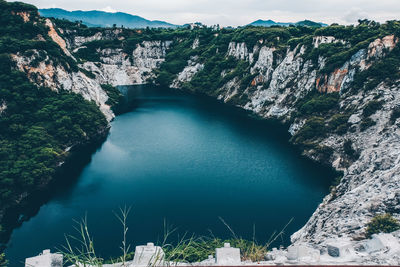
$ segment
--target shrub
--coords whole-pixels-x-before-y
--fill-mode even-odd
[[[329,128],[333,131],[339,134],[344,134],[347,132],[349,124],[348,125],[348,120],[350,116],[349,114],[336,114],[334,115],[333,115],[329,123]]]
[[[399,221],[395,219],[392,215],[387,213],[388,214],[379,215],[375,216],[367,225],[366,234],[367,237],[371,237],[373,234],[382,233],[390,233],[392,232],[400,229],[400,225]]]
[[[372,100],[366,104],[363,111],[363,116],[368,117],[375,113],[378,110],[382,107],[382,101]]]
[[[368,117],[363,119],[360,125],[360,130],[363,131],[367,129],[372,126],[376,125],[376,122],[370,118]]]
[[[305,114],[309,114],[325,112],[337,106],[339,99],[339,94],[335,93],[326,94],[314,93],[313,94],[309,100],[305,100],[305,102],[301,105],[299,109],[301,113]]]
[[[295,143],[299,144],[304,142],[305,141],[315,137],[323,137],[326,133],[326,129],[324,119],[320,117],[313,117],[308,120],[307,121],[303,127],[294,135],[292,139]]]
[[[398,106],[394,108],[391,114],[390,119],[390,123],[393,124],[394,124],[396,120],[400,117],[400,106]]]
[[[318,146],[315,147],[315,151],[318,153],[320,158],[323,163],[328,162],[331,157],[333,154],[333,149],[331,147],[318,145]]]
[[[352,159],[354,160],[358,159],[359,155],[354,149],[352,145],[352,141],[350,140],[346,140],[343,145],[344,152]]]
[[[5,254],[4,253],[0,253],[0,267],[4,267],[7,266],[8,262],[5,258]]]
[[[109,98],[108,99],[106,102],[106,104],[111,106],[111,108],[114,112],[119,113],[121,110],[121,106],[122,106],[124,102],[124,98],[120,91],[115,87],[109,84],[102,84],[101,86],[102,88],[107,94]]]
[[[80,71],[85,74],[88,78],[95,79],[96,77],[94,73],[93,75],[93,72],[87,70],[82,68],[79,68],[79,72]]]

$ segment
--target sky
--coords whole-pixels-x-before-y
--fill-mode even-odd
[[[272,0],[233,0],[227,1],[217,0],[98,0],[19,0],[36,5],[39,8],[62,8],[68,10],[101,10],[111,12],[119,11],[136,15],[152,20],[162,20],[176,24],[183,24],[193,22],[201,22],[208,25],[235,26],[244,25],[259,19],[266,20],[270,19],[280,22],[296,22],[301,20],[308,19],[318,22],[348,24],[356,23],[359,18],[371,19],[382,22],[394,19],[400,20],[400,0]]]

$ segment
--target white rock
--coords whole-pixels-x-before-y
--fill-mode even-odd
[[[136,246],[134,257],[132,264],[135,266],[158,266],[163,264],[165,255],[161,247],[157,246],[156,245],[155,247],[153,243],[147,243],[147,245],[140,246]]]
[[[43,252],[37,256],[25,259],[25,267],[62,267],[63,265],[63,255],[58,253],[51,253],[49,249],[45,250],[43,250]]]
[[[216,264],[219,265],[237,265],[241,263],[240,254],[240,249],[231,247],[229,243],[225,243],[223,248],[216,248]]]
[[[400,252],[400,245],[398,239],[396,239],[392,234],[388,234],[383,233],[379,234],[374,234],[371,239],[367,242],[365,246],[367,251],[371,253],[372,252],[374,252],[384,250],[389,250],[393,252]]]
[[[354,253],[354,249],[353,246],[351,242],[347,240],[332,240],[334,241],[329,241],[327,242],[327,246],[328,254],[332,257],[344,257],[355,254]]]
[[[314,262],[318,262],[320,259],[320,251],[310,247],[306,245],[300,245],[296,244],[289,247],[287,256],[288,260],[304,262],[308,262],[309,263]]]

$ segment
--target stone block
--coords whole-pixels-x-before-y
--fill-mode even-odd
[[[342,257],[348,255],[350,255],[354,253],[354,249],[351,243],[352,242],[347,241],[337,240],[335,241],[327,244],[327,248],[328,254],[332,257]]]
[[[314,262],[318,262],[320,259],[320,251],[318,250],[305,245],[293,245],[288,248],[288,252],[287,256],[288,260],[297,261]]]
[[[136,246],[133,262],[134,267],[135,266],[153,266],[162,265],[164,261],[165,254],[161,247],[157,246],[156,245],[155,247],[153,243],[147,243],[147,245],[140,246]]]
[[[216,248],[216,264],[219,265],[237,265],[241,263],[240,254],[240,250],[241,249],[237,248],[230,247],[230,243],[225,243],[223,248]]]
[[[63,255],[59,253],[51,253],[49,249],[45,250],[37,256],[29,258],[26,258],[25,263],[25,267],[62,267],[63,265]]]

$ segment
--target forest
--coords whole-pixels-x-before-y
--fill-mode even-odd
[[[36,49],[46,52],[60,63],[72,68],[76,67],[76,63],[72,62],[62,52],[59,46],[46,37],[45,41],[36,40],[37,35],[47,36],[47,29],[38,16],[36,8],[30,5],[17,2],[11,4],[0,0],[0,163],[0,209],[2,213],[8,208],[17,204],[29,193],[39,190],[51,181],[57,169],[67,158],[71,147],[90,142],[106,134],[109,125],[95,103],[84,100],[82,96],[62,90],[57,92],[45,87],[39,87],[30,82],[25,73],[17,71],[11,58],[11,53],[28,53]],[[31,22],[24,23],[22,18],[15,12],[26,12],[30,14]]]

